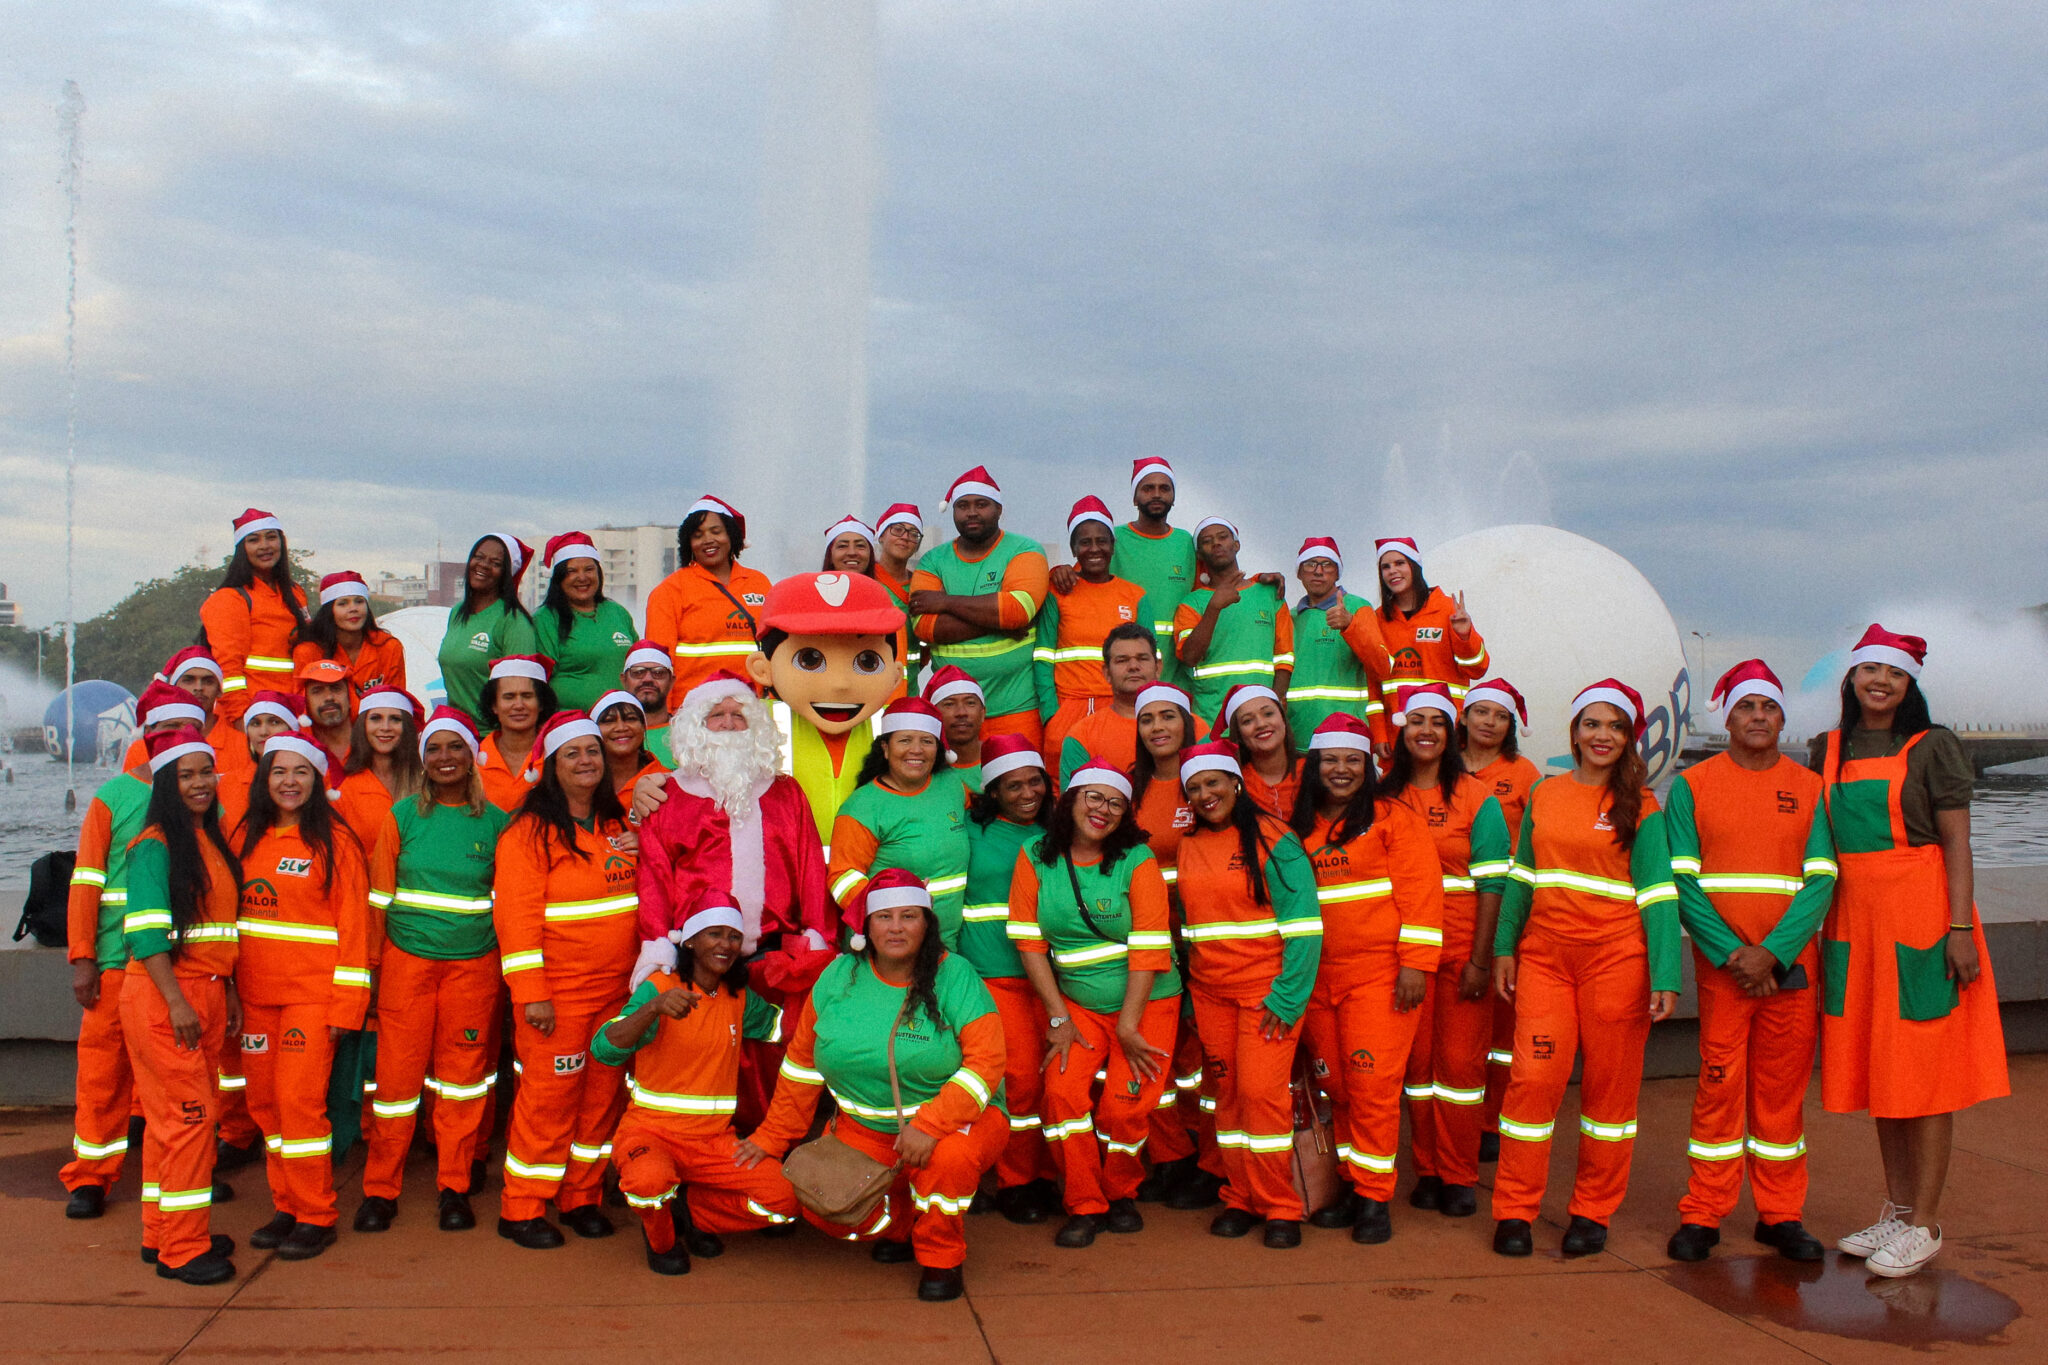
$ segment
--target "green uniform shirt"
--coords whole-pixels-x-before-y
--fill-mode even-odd
[[[239,935],[236,923],[202,923],[189,926],[182,934],[175,929],[170,900],[168,850],[161,838],[142,841],[131,851],[128,867],[129,900],[124,915],[125,958],[139,960],[172,952],[183,945],[210,942],[234,942]]]
[[[1744,941],[1714,908],[1700,877],[1743,873],[1744,869],[1701,868],[1701,846],[1694,796],[1684,774],[1675,779],[1664,804],[1664,820],[1681,923],[1702,954],[1715,966],[1723,966]],[[1817,931],[1830,906],[1838,872],[1825,802],[1816,803],[1802,857],[1802,878],[1798,890],[1790,895],[1783,916],[1759,943],[1788,969]]]
[[[459,606],[450,614],[447,630],[437,656],[446,702],[490,728],[481,710],[481,694],[489,678],[490,661],[504,656],[539,652],[535,623],[523,610],[515,613],[496,600],[469,617],[460,617]]]
[[[990,633],[959,643],[930,646],[932,670],[954,663],[968,673],[983,690],[988,715],[994,716],[1033,711],[1036,707],[1033,660],[1037,632],[1028,621],[1020,637]],[[983,596],[1000,592],[1004,573],[1011,560],[1021,553],[1044,553],[1042,546],[1028,538],[1004,530],[986,556],[973,564],[960,559],[953,540],[935,548],[920,558],[916,570],[937,576],[943,592],[956,596]],[[1040,603],[1032,609],[1031,620],[1035,620]]]
[[[1236,602],[1219,613],[1203,661],[1188,668],[1196,714],[1213,724],[1230,688],[1240,684],[1274,685],[1276,669],[1293,667],[1293,655],[1276,653],[1276,620],[1289,610],[1279,591],[1264,582],[1246,581]],[[1184,602],[1198,614],[1205,613],[1214,591],[1201,589],[1190,593]]]
[[[984,827],[969,822],[970,859],[962,914],[963,920],[958,949],[983,979],[1020,978],[1025,974],[1019,953],[1007,934],[1009,886],[1019,851],[1042,834],[1041,826],[1018,824],[999,816]]]
[[[952,770],[960,775],[962,782],[970,793],[978,795],[982,790],[982,764],[954,764]]]
[[[1081,1007],[1099,1014],[1117,1015],[1123,1007],[1128,981],[1128,955],[1131,948],[1171,952],[1171,934],[1159,933],[1160,942],[1133,942],[1130,883],[1140,867],[1155,860],[1143,845],[1127,853],[1107,872],[1101,864],[1074,866],[1075,876],[1095,926],[1079,910],[1065,860],[1051,867],[1042,861],[1039,839],[1021,856],[1030,858],[1039,881],[1036,935],[1045,941],[1062,995]],[[1182,986],[1177,969],[1156,973],[1148,998],[1155,1001],[1179,995]]]
[[[620,688],[625,659],[638,635],[630,612],[617,602],[608,599],[597,604],[593,613],[572,612],[572,625],[567,639],[562,638],[556,612],[545,608],[534,617],[539,652],[555,660],[556,666],[550,683],[561,708],[587,711],[606,692]]]
[[[935,1023],[921,1012],[898,1024],[907,992],[880,980],[865,957],[849,954],[836,958],[823,972],[810,994],[816,1012],[814,1064],[844,1113],[874,1131],[897,1133],[888,1063],[888,1048],[892,1027],[896,1030],[895,1062],[904,1106],[907,1112],[935,1098],[947,1083],[959,1084],[983,1104],[1004,1108],[1001,1087],[990,1096],[981,1078],[964,1069],[958,1030],[995,1012],[994,1001],[971,965],[955,953],[940,960],[933,988],[942,1018]]]
[[[492,916],[496,845],[512,815],[487,803],[480,814],[471,815],[467,807],[434,803],[426,815],[419,812],[417,798],[406,797],[393,805],[400,837],[394,893],[371,892],[371,901],[385,912],[385,933],[391,942],[411,955],[436,960],[469,960],[493,951],[497,942]]]
[[[1197,584],[1197,557],[1194,539],[1187,531],[1173,527],[1162,538],[1142,534],[1128,523],[1114,528],[1115,546],[1110,565],[1111,574],[1137,584],[1144,590],[1162,660],[1161,679],[1186,689],[1185,675],[1174,650],[1172,632],[1174,612]]]
[[[150,782],[128,771],[103,783],[92,799],[109,811],[111,836],[104,868],[96,872],[81,868],[73,872],[72,883],[93,882],[101,887],[94,948],[97,966],[103,971],[124,967],[128,959],[123,923],[128,900],[129,846],[147,824],[147,811],[153,790]]]
[[[937,771],[919,794],[909,796],[872,782],[856,789],[839,808],[839,814],[853,818],[876,837],[878,848],[867,878],[887,869],[908,870],[922,879],[931,895],[946,948],[958,950],[969,861],[967,786],[956,768]],[[837,883],[832,889],[836,898],[842,889]]]
[[[1325,609],[1307,605],[1305,601],[1294,609],[1294,664],[1285,704],[1289,728],[1298,745],[1305,745],[1317,727],[1332,714],[1345,713],[1366,721],[1374,702],[1365,668],[1341,633],[1330,627]],[[1357,594],[1343,593],[1343,602],[1356,615],[1371,613],[1373,606]]]

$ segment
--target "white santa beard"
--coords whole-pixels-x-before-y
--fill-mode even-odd
[[[770,726],[763,735],[753,730],[729,731],[694,730],[678,747],[682,749],[677,774],[698,779],[705,785],[700,794],[710,797],[735,819],[752,810],[779,770],[776,734]]]
[[[765,829],[758,802],[772,781],[772,777],[760,781],[738,813],[728,810],[732,884],[729,888],[741,912],[743,921],[743,953],[750,956],[758,950],[765,905]],[[678,783],[684,792],[725,805],[703,777],[677,774]]]

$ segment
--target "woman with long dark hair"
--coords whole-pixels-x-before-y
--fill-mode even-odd
[[[1650,1024],[1670,1016],[1680,987],[1680,938],[1676,893],[1662,818],[1639,747],[1646,715],[1639,693],[1615,679],[1604,679],[1583,689],[1572,702],[1569,733],[1575,768],[1533,788],[1500,910],[1493,971],[1496,993],[1514,1002],[1517,1020],[1511,1078],[1500,1116],[1501,1147],[1493,1199],[1496,1253],[1524,1257],[1533,1253],[1532,1224],[1544,1196],[1555,1118],[1577,1057],[1583,1055],[1577,1169],[1562,1248],[1567,1257],[1595,1253],[1605,1246],[1609,1221],[1625,1195],[1637,1124],[1637,1103]]]
[[[367,850],[393,803],[418,795],[426,779],[418,748],[419,727],[426,719],[422,703],[402,689],[380,688],[364,696],[359,703],[334,804],[335,810]]]
[[[514,1005],[514,1048],[523,1070],[508,1129],[499,1235],[531,1250],[561,1246],[563,1235],[543,1217],[547,1200],[554,1199],[563,1222],[584,1239],[609,1236],[614,1229],[601,1207],[604,1148],[624,1106],[624,1071],[588,1057],[591,1037],[623,1006],[638,946],[637,839],[610,779],[598,725],[580,711],[561,711],[547,723],[537,743],[542,757],[539,778],[498,844],[493,913],[504,974]]]
[[[319,581],[318,604],[310,619],[295,633],[292,657],[295,670],[309,663],[330,659],[346,667],[352,696],[358,699],[382,687],[404,691],[407,685],[403,646],[393,635],[377,626],[366,580],[353,570],[327,574]]]
[[[894,868],[916,873],[930,893],[943,942],[950,949],[959,944],[970,853],[966,814],[971,794],[959,772],[950,765],[941,739],[944,723],[936,707],[916,696],[893,702],[876,718],[876,737],[860,771],[858,786],[838,810],[830,842],[829,885],[839,905],[850,908],[869,878],[880,870]]]
[[[1047,1143],[1062,1174],[1067,1221],[1054,1240],[1062,1247],[1086,1247],[1104,1230],[1130,1234],[1144,1228],[1134,1195],[1145,1173],[1142,1158],[1150,1119],[1169,1083],[1180,1009],[1181,981],[1173,962],[1167,887],[1132,815],[1130,780],[1117,770],[1092,762],[1077,769],[1041,837],[1019,853],[1009,891],[1009,934],[1022,951],[1025,971],[1045,1010],[1043,1121]],[[1099,1101],[1089,1098],[1098,1068],[1105,1075]]]
[[[1247,795],[1264,812],[1285,822],[1293,814],[1302,779],[1303,762],[1287,723],[1286,713],[1276,691],[1260,684],[1234,686],[1226,697],[1214,733],[1234,741]]]
[[[1418,817],[1373,792],[1370,726],[1349,712],[1333,712],[1311,736],[1307,770],[1292,822],[1313,867],[1323,928],[1322,948],[1303,1026],[1322,1086],[1332,1102],[1343,1186],[1337,1199],[1310,1215],[1316,1227],[1349,1227],[1357,1244],[1380,1244],[1392,1237],[1389,1203],[1394,1190],[1403,1075],[1417,1034],[1428,976],[1436,970],[1443,925],[1443,900],[1436,857]]]
[[[237,956],[236,906],[242,871],[221,830],[215,807],[216,777],[212,749],[196,728],[179,727],[149,735],[151,791],[144,830],[129,846],[128,898],[123,928],[129,962],[120,1000],[122,1026],[145,1123],[141,1181],[156,1194],[143,1203],[143,1260],[155,1263],[158,1276],[197,1285],[215,1284],[233,1278],[232,1239],[210,1233],[220,1072],[225,1036],[240,1029],[240,1005],[233,980]]]
[[[1391,663],[1391,674],[1378,682],[1381,709],[1374,714],[1375,741],[1382,760],[1391,758],[1394,746],[1389,714],[1401,688],[1431,682],[1443,683],[1455,700],[1462,700],[1470,683],[1484,676],[1489,661],[1486,648],[1465,607],[1462,591],[1454,597],[1426,581],[1421,555],[1412,537],[1393,537],[1376,540],[1381,630]]]
[[[535,619],[539,653],[555,661],[551,682],[562,709],[590,711],[598,696],[619,686],[625,660],[639,634],[630,611],[605,595],[603,562],[588,533],[572,532],[555,536],[547,542],[543,562],[550,575],[540,610]]]
[[[1304,1209],[1292,1179],[1293,1118],[1289,1083],[1303,1015],[1316,977],[1322,931],[1313,872],[1298,835],[1247,796],[1234,746],[1225,740],[1193,746],[1182,754],[1180,776],[1197,823],[1180,843],[1177,885],[1188,952],[1187,970],[1196,1026],[1205,1054],[1205,1086],[1213,1093],[1216,1137],[1225,1174],[1224,1209],[1211,1224],[1212,1234],[1235,1238],[1264,1222],[1267,1247],[1298,1247]]]
[[[669,702],[672,711],[680,708],[684,694],[722,670],[745,676],[745,660],[757,649],[758,621],[771,584],[766,574],[738,563],[747,546],[745,517],[723,500],[707,494],[691,505],[678,529],[679,567],[652,590],[646,601],[646,635],[671,653],[674,675]]]
[[[1156,683],[1142,690],[1136,699],[1137,754],[1131,772],[1135,816],[1169,886],[1175,882],[1176,855],[1181,840],[1195,822],[1179,777],[1180,756],[1185,749],[1203,740],[1207,729],[1192,713],[1190,697],[1172,684]]]
[[[361,843],[330,808],[325,789],[330,758],[320,744],[294,733],[267,740],[241,830],[239,856],[243,872],[238,925],[241,948],[235,979],[243,1005],[241,1048],[250,1112],[265,1135],[274,1218],[251,1235],[250,1244],[292,1260],[316,1257],[336,1240],[337,1215],[327,1097],[338,1043],[363,1026],[371,991],[368,869]]]
[[[463,597],[449,615],[447,629],[437,655],[445,695],[450,706],[472,717],[482,715],[482,695],[494,659],[532,653],[538,649],[536,623],[520,601],[520,584],[533,556],[532,548],[508,533],[490,533],[477,540],[466,560]]]
[[[666,772],[669,768],[663,756],[654,753],[646,746],[647,726],[644,706],[632,693],[615,688],[599,697],[591,714],[598,725],[604,746],[608,773],[614,789],[622,803],[631,803],[635,786],[642,776]]]
[[[534,756],[542,727],[561,709],[551,684],[553,660],[540,655],[516,655],[493,660],[481,697],[486,733],[477,767],[488,799],[507,812],[517,810],[530,792],[539,760]]]
[[[253,692],[267,690],[294,691],[293,641],[306,622],[306,595],[293,579],[289,547],[280,521],[272,514],[251,507],[234,519],[234,549],[220,586],[207,597],[200,610],[202,641],[223,669],[221,696],[214,706],[217,718],[238,721]]]
[[[1969,809],[1975,774],[1951,731],[1935,725],[1917,679],[1925,658],[1925,641],[1871,625],[1850,655],[1838,728],[1826,736],[1822,783],[1840,866],[1832,907],[1820,937],[1826,991],[1822,1022],[1822,1100],[1829,1112],[1869,1111],[1875,1121],[1887,1189],[1878,1222],[1838,1241],[1842,1253],[1864,1257],[1867,1270],[1888,1277],[1912,1276],[1941,1250],[1939,1206],[1950,1157],[1955,1111],[2011,1093],[1995,984],[1974,896]]]
[[[832,960],[811,990],[785,1057],[769,1116],[737,1150],[743,1165],[783,1155],[809,1133],[820,1097],[829,1089],[838,1107],[825,1132],[898,1173],[888,1195],[863,1224],[850,1230],[805,1211],[805,1217],[835,1237],[873,1242],[873,1259],[886,1264],[916,1260],[921,1272],[916,1295],[927,1302],[956,1299],[964,1292],[965,1215],[983,1175],[999,1158],[1010,1133],[1000,1093],[1004,1067],[1003,1029],[987,989],[964,959],[943,949],[930,894],[917,876],[892,868],[863,883],[856,909],[864,929],[859,948]]]

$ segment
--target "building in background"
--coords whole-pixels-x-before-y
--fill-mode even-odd
[[[19,605],[9,598],[6,584],[0,582],[0,627],[14,627],[19,625]]]
[[[405,608],[428,606],[451,607],[458,604],[462,594],[465,563],[450,561],[438,561],[425,564],[417,575],[384,574],[369,582],[374,597],[392,599]]]
[[[627,607],[638,623],[645,624],[644,600],[661,581],[678,567],[677,528],[672,524],[651,524],[628,527],[601,526],[588,532],[602,559],[605,595]],[[548,575],[543,571],[530,572],[523,586],[523,595],[531,595],[530,608],[536,607],[546,593]]]

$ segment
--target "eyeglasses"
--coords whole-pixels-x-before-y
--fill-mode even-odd
[[[1108,813],[1119,814],[1128,807],[1127,799],[1115,793],[1090,788],[1082,791],[1079,797],[1081,803]]]

